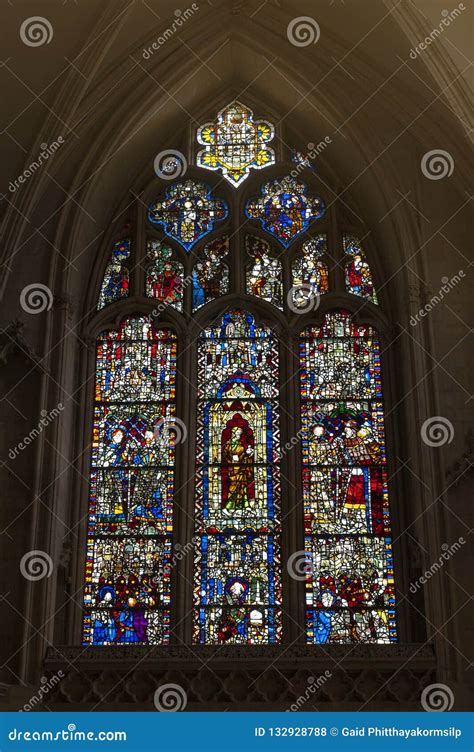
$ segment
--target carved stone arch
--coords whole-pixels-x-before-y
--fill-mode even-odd
[[[170,306],[166,306],[162,311],[156,312],[156,301],[142,296],[134,296],[108,305],[93,317],[84,328],[84,337],[92,341],[99,333],[107,329],[116,329],[123,318],[135,315],[148,315],[152,324],[157,328],[171,327],[178,336],[185,336],[186,330],[183,315]]]

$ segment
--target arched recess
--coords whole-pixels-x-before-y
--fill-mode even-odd
[[[142,210],[142,205],[138,200],[137,205],[137,212],[143,211]],[[204,178],[207,182],[211,182],[208,175],[205,176],[203,176]],[[387,206],[389,203],[388,197],[387,196]],[[329,305],[329,299],[326,304]],[[167,313],[166,315],[172,315]],[[249,182],[249,187],[250,185],[250,180]],[[413,238],[416,234],[416,232],[414,236],[413,234]],[[132,302],[132,300],[128,302]],[[371,263],[372,265],[372,260]]]
[[[280,374],[279,343],[272,327],[262,326],[248,310],[230,309],[202,331],[197,341],[197,393],[195,515],[195,574],[193,641],[198,644],[280,644],[283,638],[283,620],[281,575],[282,563],[282,545],[281,498],[280,449]]]
[[[289,615],[294,596],[289,585],[288,573],[284,564],[291,552],[293,535],[290,526],[280,522],[291,514],[292,492],[290,485],[288,457],[280,453],[281,446],[289,441],[292,429],[291,416],[292,393],[288,386],[288,369],[286,340],[288,335],[286,319],[282,311],[255,296],[234,292],[211,302],[196,312],[189,326],[189,357],[196,397],[190,401],[188,415],[189,425],[194,428],[190,433],[190,444],[188,450],[188,477],[202,476],[203,460],[196,462],[196,458],[202,450],[202,441],[205,435],[203,428],[203,410],[210,396],[203,396],[203,381],[199,373],[205,356],[203,334],[219,324],[229,312],[240,311],[249,315],[259,330],[268,332],[273,339],[273,350],[276,362],[271,376],[268,362],[268,387],[272,392],[272,398],[267,398],[273,406],[272,428],[275,432],[274,436],[267,435],[272,445],[272,458],[262,462],[269,468],[272,466],[275,514],[271,517],[271,529],[276,528],[277,550],[274,570],[279,581],[278,588],[280,592],[277,604],[273,603],[273,610],[279,611],[278,635],[269,640],[267,632],[261,640],[257,638],[251,641],[261,645],[289,644],[295,639],[295,622]],[[197,546],[196,531],[204,527],[200,505],[196,503],[196,495],[190,495],[188,502],[187,526],[185,537]],[[188,557],[184,562],[182,582],[186,582],[187,603],[196,606],[197,569],[195,559]],[[199,650],[199,632],[195,621],[189,619],[186,626],[185,639]],[[266,508],[263,504],[261,514],[261,527],[268,524]],[[265,384],[265,374],[259,374]],[[253,367],[249,367],[250,381]],[[223,519],[219,519],[219,524],[223,526]],[[240,407],[233,412],[241,413]],[[259,519],[257,514],[253,524]],[[239,640],[230,642],[239,644]],[[211,398],[209,405],[215,401]]]
[[[83,444],[77,455],[80,480],[75,487],[75,519],[73,528],[82,540],[90,540],[97,536],[109,542],[113,536],[124,537],[127,533],[114,521],[112,527],[99,523],[94,509],[91,520],[91,494],[96,493],[92,480],[96,467],[113,469],[114,461],[104,455],[113,445],[112,432],[107,442],[100,428],[95,428],[94,414],[105,404],[100,397],[104,379],[97,367],[102,361],[102,375],[115,356],[117,361],[118,385],[122,381],[122,391],[129,391],[125,401],[112,397],[111,414],[117,401],[119,411],[132,402],[136,391],[136,416],[139,423],[140,405],[144,405],[149,414],[142,429],[137,425],[130,425],[130,435],[139,436],[136,462],[130,451],[130,458],[116,463],[117,471],[125,473],[136,465],[139,471],[152,472],[159,459],[161,445],[167,455],[168,489],[159,489],[161,511],[156,536],[166,539],[167,556],[161,557],[161,570],[165,566],[166,584],[166,603],[161,602],[158,610],[167,609],[165,632],[170,619],[176,619],[174,585],[168,571],[175,525],[179,524],[179,514],[173,503],[174,483],[181,463],[180,448],[174,446],[173,429],[179,426],[183,409],[182,398],[182,367],[177,343],[185,338],[182,316],[170,305],[158,317],[156,303],[142,294],[111,303],[93,316],[84,331],[85,348],[81,365],[82,376],[80,433]],[[84,546],[78,548],[71,569],[72,590],[76,599],[84,588],[84,571],[89,579],[87,552]],[[75,614],[70,621],[67,639],[76,644],[86,641],[80,615],[80,598],[76,603]],[[152,350],[157,350],[162,337],[161,333],[168,333],[172,341],[173,352],[162,353],[162,357],[173,358],[172,372],[166,374],[159,362],[160,355],[158,351],[153,355]],[[141,322],[143,342],[127,339],[113,343],[125,322]],[[141,504],[152,506],[153,500],[147,496],[148,485],[129,478],[124,480],[125,496],[130,500],[133,496],[131,489],[134,483],[143,498]],[[160,368],[163,382],[161,389],[167,392],[166,402],[171,408],[161,415],[158,394],[161,387],[154,385]],[[138,521],[128,514],[133,525],[127,525],[129,535],[136,537],[136,528],[141,529],[146,524],[145,515]],[[143,452],[148,445],[157,457],[139,458],[141,445]],[[155,397],[140,398],[140,382],[145,390],[156,392]],[[105,576],[97,573],[89,591],[94,587],[93,599],[98,597],[98,577]],[[97,462],[98,445],[105,461]],[[167,377],[172,379],[171,389],[165,385]],[[113,380],[113,369],[108,368],[108,378]],[[135,362],[131,351],[136,343]],[[152,540],[154,533],[149,529],[148,534]],[[126,437],[122,444],[126,453]],[[169,638],[157,642],[169,643]],[[127,515],[123,509],[124,524]],[[115,429],[120,431],[119,420]],[[87,509],[84,502],[88,495]],[[152,572],[143,572],[151,577]]]
[[[155,327],[148,317],[134,314],[121,319],[117,328],[106,330],[97,337],[94,411],[91,452],[90,488],[88,507],[86,566],[84,600],[83,645],[97,645],[142,643],[169,644],[171,594],[170,571],[172,550],[175,468],[175,443],[171,433],[176,429],[176,376],[177,342],[175,333],[168,327]]]
[[[383,384],[378,333],[374,328],[359,324],[347,310],[332,310],[323,317],[321,324],[302,328],[299,341],[300,369],[300,411],[301,417],[305,552],[309,562],[309,575],[306,582],[306,635],[311,644],[362,642],[390,643],[398,640],[395,579],[391,535],[391,508],[389,503]]]

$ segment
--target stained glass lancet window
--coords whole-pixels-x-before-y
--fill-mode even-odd
[[[169,565],[171,549],[174,451],[172,431],[175,408],[176,337],[169,329],[156,330],[143,316],[124,318],[117,330],[103,332],[97,339],[95,400],[92,448],[85,594],[84,644],[152,644],[167,643],[169,639],[170,578]]]
[[[322,217],[325,211],[325,205],[321,198],[308,196],[307,185],[290,177],[272,180],[261,187],[261,196],[249,199],[246,206],[247,217],[259,220],[264,230],[276,237],[283,246],[287,247],[303,232],[307,229],[312,221]]]
[[[377,297],[371,273],[370,268],[359,240],[353,236],[349,235],[344,235],[343,240],[344,253],[349,257],[345,264],[345,279],[347,292],[363,297],[376,304],[378,303]]]
[[[129,270],[126,263],[130,256],[131,244],[129,239],[124,239],[114,243],[110,257],[105,270],[99,294],[97,309],[99,310],[111,303],[115,301],[128,296],[129,292]]]
[[[199,129],[197,134],[198,142],[205,147],[197,154],[197,166],[213,170],[221,170],[224,177],[235,187],[239,186],[248,176],[251,169],[259,169],[275,163],[275,155],[273,149],[266,145],[274,138],[274,128],[267,120],[254,120],[252,111],[240,103],[235,101],[218,113],[217,120],[206,124]]]
[[[229,238],[226,236],[215,239],[207,244],[204,249],[203,255],[203,259],[195,264],[192,274],[192,291],[193,311],[199,308],[209,302],[228,292],[229,284],[229,271],[228,267],[223,260],[229,252]]]
[[[183,282],[184,272],[183,265],[174,258],[172,249],[159,241],[152,240],[148,242],[146,273],[146,296],[153,298],[164,306],[170,305],[181,312],[183,307]]]
[[[194,181],[189,179],[172,185],[166,191],[164,199],[154,203],[149,208],[148,217],[151,222],[162,226],[165,234],[177,241],[188,251],[203,237],[212,231],[216,222],[227,218],[228,211],[226,203],[221,198],[213,198],[210,186],[199,181]]]
[[[302,247],[301,252],[294,260],[292,264],[292,302],[295,308],[300,309],[308,308],[309,301],[316,296],[328,293],[328,266],[325,257],[327,250],[327,239],[325,234],[320,234],[305,242]]]
[[[354,323],[347,312],[328,313],[321,325],[308,328],[302,334],[300,345],[303,475],[305,527],[305,543],[310,573],[307,580],[307,640],[311,643],[388,642],[396,640],[394,585],[389,512],[380,362],[380,348],[377,336],[371,327]]]
[[[279,391],[278,348],[272,329],[257,325],[249,313],[235,310],[225,314],[219,323],[206,329],[200,337],[198,351],[198,427],[196,532],[199,537],[195,591],[195,618],[194,641],[198,643],[271,644],[281,640],[280,524],[279,515],[280,504],[278,395]]]
[[[283,278],[282,265],[280,261],[271,255],[270,244],[266,241],[254,236],[246,236],[246,245],[247,251],[252,261],[251,265],[247,269],[246,277],[247,289],[247,293],[261,298],[281,309],[283,306],[282,302],[283,290]]]

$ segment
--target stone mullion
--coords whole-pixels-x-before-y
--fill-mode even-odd
[[[283,595],[284,625],[283,640],[284,644],[304,642],[304,583],[294,579],[289,572],[288,562],[292,554],[303,550],[304,546],[301,476],[300,443],[297,439],[300,430],[299,407],[299,377],[297,351],[297,334],[288,328],[282,335],[284,342],[280,348],[280,383],[285,385],[280,392],[280,403],[286,405],[286,412],[281,414],[281,436],[282,502],[281,506],[282,526],[281,550]]]
[[[190,544],[194,535],[195,461],[196,443],[196,366],[194,360],[195,348],[188,334],[178,339],[177,417],[185,423],[186,439],[177,447],[174,480],[174,520],[172,572],[171,642],[175,644],[189,644],[192,640],[192,621],[191,612],[193,599],[194,549]]]

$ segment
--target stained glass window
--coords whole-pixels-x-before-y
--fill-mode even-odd
[[[380,366],[380,348],[377,336],[372,327],[354,324],[347,312],[326,314],[321,326],[310,327],[303,332],[300,343],[303,480],[305,527],[305,546],[310,573],[307,579],[307,638],[309,643],[388,642],[396,640],[394,587]]]
[[[279,424],[277,404],[279,390],[278,347],[272,329],[257,325],[249,313],[236,310],[225,314],[220,322],[204,331],[199,339],[196,532],[199,537],[195,591],[195,619],[194,640],[199,643],[256,644],[278,643],[281,638],[281,603],[279,506],[280,484],[278,459],[279,441]]]
[[[85,597],[84,644],[150,644],[167,643],[169,639],[170,578],[169,563],[171,551],[174,452],[173,433],[175,406],[176,344],[175,335],[167,329],[157,330],[142,316],[123,319],[118,329],[102,333],[97,339],[94,417],[92,448]]]
[[[102,332],[97,339],[83,636],[84,645],[167,645],[170,640],[170,581],[175,559],[172,555],[175,444],[183,439],[182,423],[176,418],[177,338],[165,322],[170,315],[189,346],[197,347],[197,363],[186,357],[183,374],[184,403],[196,402],[196,425],[191,444],[196,475],[180,494],[193,494],[195,535],[189,544],[195,552],[192,603],[180,596],[176,605],[177,624],[190,616],[194,644],[268,645],[282,642],[281,526],[288,524],[288,548],[299,539],[294,518],[281,517],[280,395],[295,387],[285,379],[293,370],[292,354],[275,333],[318,304],[322,294],[325,311],[331,308],[328,243],[324,201],[300,178],[303,174],[313,185],[313,151],[292,149],[290,171],[280,178],[268,177],[251,198],[233,202],[240,215],[232,217],[220,190],[195,177],[171,176],[145,212],[154,228],[136,260],[144,259],[142,273],[134,277],[133,294],[152,315],[115,313],[116,328]],[[388,643],[396,640],[395,603],[379,340],[375,331],[344,311],[326,313],[321,322],[304,329],[299,340],[302,466],[304,537],[305,591],[305,630],[308,644],[372,642]],[[224,179],[237,189],[253,171],[275,164],[274,126],[235,100],[197,130],[197,172],[220,185]],[[129,295],[132,233],[129,224],[115,228],[114,242],[99,292],[98,310]],[[345,291],[377,304],[373,278],[359,238],[343,233]],[[300,619],[296,587],[289,581],[288,620]],[[300,503],[297,490],[284,478],[285,510]],[[249,306],[267,312],[260,322],[239,306]],[[331,279],[331,293],[340,293],[337,275]],[[167,309],[161,328],[156,327],[158,313]],[[175,570],[176,590],[184,585]],[[130,298],[123,311],[133,310]],[[136,237],[147,236],[142,226]],[[202,169],[220,172],[213,177]]]
[[[195,243],[214,229],[215,222],[225,219],[228,213],[227,204],[221,199],[212,197],[210,186],[200,181],[186,180],[167,187],[164,199],[153,204],[149,207],[148,218],[152,223],[162,225],[165,234],[179,242],[188,252]]]
[[[146,271],[146,296],[153,298],[164,306],[170,305],[181,312],[183,307],[183,282],[184,272],[183,265],[174,258],[172,249],[159,241],[152,240],[148,242],[148,247]]]
[[[240,185],[248,176],[251,169],[260,169],[274,163],[275,157],[274,150],[266,145],[274,138],[274,128],[267,120],[254,120],[252,111],[236,101],[218,113],[216,121],[208,123],[200,128],[197,135],[198,142],[205,147],[197,154],[197,166],[213,170],[221,170],[224,177],[234,186]]]
[[[291,177],[287,177],[279,180],[272,180],[262,186],[260,197],[250,199],[246,206],[246,213],[249,218],[258,219],[264,230],[272,234],[286,247],[297,237],[308,228],[312,221],[324,215],[325,207],[321,198],[307,196],[307,186]]]
[[[130,256],[131,244],[129,239],[124,239],[114,243],[104,274],[99,295],[97,309],[100,310],[110,303],[128,296],[129,290],[129,270],[126,263]]]
[[[246,236],[246,242],[247,252],[252,259],[252,263],[247,269],[246,277],[247,289],[247,293],[261,298],[282,309],[283,282],[282,275],[282,265],[280,261],[276,259],[271,255],[270,244],[260,238],[253,236]]]
[[[325,258],[327,251],[327,239],[325,234],[320,234],[305,242],[302,247],[301,252],[294,260],[292,264],[292,287],[291,291],[293,307],[300,309],[308,308],[308,302],[314,297],[328,292],[328,267]]]
[[[346,234],[343,238],[343,243],[344,251],[349,257],[345,265],[345,274],[346,288],[347,292],[363,297],[376,304],[378,303],[377,297],[372,278],[370,268],[359,240],[353,236]]]
[[[210,242],[205,246],[203,254],[203,260],[196,263],[193,269],[192,276],[192,289],[193,311],[196,310],[207,303],[227,293],[229,288],[229,270],[227,265],[223,261],[229,250],[229,239],[226,235]]]

